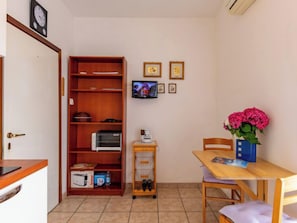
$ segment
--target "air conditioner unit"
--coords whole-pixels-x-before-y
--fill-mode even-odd
[[[237,15],[241,15],[257,0],[225,0],[225,5],[229,11],[230,14]]]

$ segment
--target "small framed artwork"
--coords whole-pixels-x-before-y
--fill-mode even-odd
[[[168,86],[168,93],[176,93],[177,89],[177,87],[176,83],[169,83]]]
[[[165,83],[158,83],[158,93],[160,94],[164,94],[165,92]]]
[[[172,79],[176,79],[183,80],[184,78],[184,62],[182,61],[170,61],[170,65],[169,63],[170,68],[170,72],[169,76],[171,76],[168,78]]]
[[[161,74],[162,66],[161,62],[144,62],[144,77],[161,77]]]

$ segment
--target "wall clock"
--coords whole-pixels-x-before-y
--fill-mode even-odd
[[[46,37],[47,37],[47,10],[40,5],[36,0],[31,0],[30,15],[30,27],[42,35]]]

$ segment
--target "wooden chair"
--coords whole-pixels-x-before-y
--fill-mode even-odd
[[[265,222],[274,223],[290,223],[297,222],[297,219],[294,219],[283,213],[283,206],[295,203],[297,203],[297,175],[295,175],[285,178],[280,178],[276,180],[273,206],[270,205],[261,201],[252,201],[240,204],[233,205],[229,205],[224,207],[220,210],[220,223],[248,223],[252,222],[267,223]]]
[[[207,200],[219,201],[223,201],[233,203],[244,202],[244,192],[234,181],[230,180],[221,180],[214,177],[207,168],[203,166],[203,170],[202,193],[202,223],[206,223],[206,212]],[[233,145],[233,139],[217,138],[203,138],[203,150],[220,150],[233,151],[234,146]],[[226,196],[222,197],[216,196],[212,196],[207,194],[207,188],[213,188],[226,189],[230,190],[232,196],[228,197]]]

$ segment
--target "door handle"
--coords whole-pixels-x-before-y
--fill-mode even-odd
[[[13,197],[18,193],[19,193],[22,187],[22,185],[17,186],[16,188],[14,188],[6,193],[2,195],[0,195],[0,203],[2,203],[8,200]]]
[[[7,134],[7,138],[19,137],[20,136],[24,136],[27,134],[14,134],[10,132],[8,133]]]

